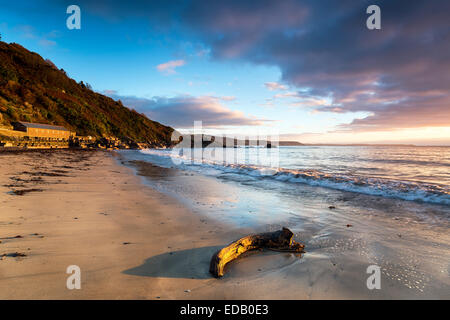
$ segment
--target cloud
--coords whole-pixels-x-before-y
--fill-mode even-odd
[[[117,96],[118,96],[118,92],[115,90],[104,90],[102,93],[105,95],[112,97]]]
[[[56,42],[52,40],[45,39],[41,39],[39,42],[40,45],[46,47],[51,47],[56,45]]]
[[[175,68],[185,65],[185,61],[183,60],[173,60],[162,64],[160,64],[156,67],[158,71],[162,73],[167,75],[176,73]]]
[[[38,37],[35,33],[35,32],[34,28],[30,25],[19,25],[14,28],[23,34],[21,35],[26,38],[33,39],[39,38]]]
[[[274,95],[274,97],[275,99],[280,98],[293,98],[300,97],[300,94],[297,92],[286,92],[282,93],[279,93]]]
[[[223,96],[218,98],[220,98],[220,100],[231,102],[229,101],[232,101],[236,100],[236,97],[234,96]]]
[[[329,98],[325,97],[318,96],[307,94],[309,93],[302,92],[286,91],[288,92],[279,93],[274,95],[272,99],[290,99],[289,106],[294,107],[310,107],[308,108],[323,107],[320,109],[316,109],[313,111],[319,112],[319,110],[325,111],[325,107],[330,109],[326,111],[335,112],[338,108],[337,107],[329,108],[331,102]]]
[[[450,31],[448,27],[448,13],[450,9],[450,1],[408,0],[387,1],[377,0],[370,1],[332,0],[315,1],[291,0],[278,1],[266,0],[248,1],[236,0],[204,2],[200,0],[182,1],[151,1],[130,6],[121,1],[98,0],[90,7],[96,7],[101,14],[120,17],[145,16],[154,27],[163,28],[202,42],[209,50],[211,59],[241,61],[278,67],[281,72],[281,82],[304,93],[317,100],[326,99],[327,105],[317,105],[316,109],[321,112],[366,112],[370,116],[352,122],[345,128],[355,130],[378,130],[384,128],[406,128],[422,126],[450,126],[449,108],[450,100]],[[369,4],[380,5],[382,18],[381,30],[367,30],[366,25],[366,9]]]
[[[441,127],[450,126],[450,100],[448,95],[438,97],[425,97],[406,98],[395,103],[389,104],[383,108],[373,108],[372,115],[362,119],[356,119],[349,124],[339,126],[339,129],[345,130],[352,129],[350,130],[365,131],[384,130],[394,128],[409,128],[432,127]]]
[[[119,96],[115,90],[108,90],[103,92],[105,94],[116,100],[120,99],[125,106],[135,109],[137,111],[145,114],[151,119],[179,129],[190,128],[194,127],[194,121],[202,121],[203,127],[212,128],[218,128],[230,126],[259,126],[269,122],[266,120],[244,115],[244,113],[239,111],[234,111],[220,104],[220,100],[224,97],[219,98],[210,96],[196,97],[185,95],[170,98],[164,97],[154,97],[150,99],[130,96]]]
[[[23,37],[37,41],[38,44],[43,47],[52,47],[56,45],[56,41],[48,39],[46,38],[55,38],[57,37],[57,33],[53,31],[43,36],[42,36],[37,32],[36,31],[34,27],[30,25],[19,25],[14,28],[15,29],[21,33]]]
[[[339,113],[354,112],[367,112],[368,117],[354,121],[344,128],[355,130],[380,130],[388,128],[412,128],[428,126],[450,126],[450,57],[445,53],[450,52],[450,32],[447,13],[450,9],[450,2],[415,1],[411,6],[405,1],[375,1],[370,4],[378,4],[382,10],[382,30],[369,31],[365,26],[367,3],[356,4],[352,1],[327,1],[313,2],[305,1],[267,2],[263,0],[257,4],[239,1],[217,2],[206,9],[200,2],[194,1],[185,20],[211,47],[212,57],[218,59],[235,59],[250,61],[254,63],[278,66],[282,73],[282,81],[300,89],[299,94],[308,93],[307,101],[298,101],[299,105],[316,107],[318,111]],[[278,93],[275,98],[295,98],[297,93]],[[269,90],[279,90],[278,83],[266,85]],[[248,9],[252,4],[254,11]]]
[[[280,84],[276,82],[266,82],[264,84],[267,89],[271,91],[280,90],[287,90],[288,88],[287,86]]]

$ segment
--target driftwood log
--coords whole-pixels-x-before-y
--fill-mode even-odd
[[[217,278],[224,276],[224,268],[226,264],[235,259],[247,251],[264,248],[284,252],[292,252],[299,253],[303,252],[304,245],[293,241],[293,232],[286,228],[282,228],[282,230],[246,236],[232,243],[215,253],[212,257],[210,263],[210,273]]]

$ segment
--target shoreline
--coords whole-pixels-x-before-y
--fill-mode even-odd
[[[2,207],[0,218],[0,254],[23,253],[23,257],[5,256],[0,261],[0,299],[376,299],[445,298],[448,286],[444,281],[440,289],[435,286],[432,291],[411,290],[383,277],[383,290],[367,290],[366,285],[368,260],[349,248],[335,247],[339,241],[344,241],[344,245],[360,245],[356,243],[345,244],[346,239],[336,239],[325,230],[317,236],[307,226],[295,240],[306,244],[306,254],[301,258],[288,254],[262,251],[232,262],[222,280],[212,278],[208,271],[210,258],[216,250],[245,235],[260,231],[265,225],[249,226],[230,225],[205,210],[193,210],[175,198],[151,188],[145,181],[150,173],[161,179],[170,180],[173,173],[156,166],[143,164],[149,172],[135,173],[139,169],[129,167],[117,153],[93,150],[80,150],[37,151],[24,153],[0,154],[0,203]],[[68,290],[66,268],[70,265],[78,265],[81,270],[81,290]],[[11,190],[32,190],[21,194],[11,194]],[[374,243],[373,250],[384,252],[382,247]],[[330,250],[338,250],[338,254],[330,254]],[[197,179],[186,175],[185,179]]]

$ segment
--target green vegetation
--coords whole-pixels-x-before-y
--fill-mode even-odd
[[[8,126],[12,122],[17,120],[58,125],[64,126],[82,136],[106,137],[104,138],[114,137],[126,141],[141,142],[156,145],[170,145],[173,129],[151,120],[135,111],[123,106],[121,102],[92,91],[91,86],[82,82],[78,83],[67,76],[63,69],[59,70],[50,60],[45,60],[37,54],[29,51],[17,44],[8,44],[0,41],[0,126],[4,125]]]

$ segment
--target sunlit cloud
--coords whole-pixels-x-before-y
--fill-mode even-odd
[[[264,84],[267,89],[271,91],[280,90],[286,90],[289,88],[285,85],[283,85],[279,83],[275,82],[266,82]]]
[[[236,97],[234,96],[224,96],[220,97],[220,100],[227,101],[232,101],[236,100]]]
[[[157,70],[162,73],[166,75],[174,74],[176,73],[175,69],[184,65],[185,65],[185,61],[183,60],[172,60],[174,61],[169,61],[165,63],[160,64],[156,66]]]
[[[213,128],[218,128],[232,126],[259,126],[272,122],[268,120],[247,115],[240,111],[232,110],[220,103],[224,97],[204,96],[196,97],[188,95],[182,95],[174,97],[159,97],[147,98],[118,95],[116,91],[112,90],[108,90],[103,92],[114,99],[121,100],[124,105],[146,115],[153,120],[172,126],[178,129],[191,128],[194,126],[194,121],[202,121],[204,127]]]

